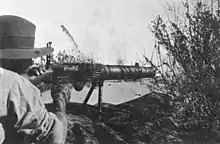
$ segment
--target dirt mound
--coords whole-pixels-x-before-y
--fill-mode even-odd
[[[79,103],[69,103],[67,107],[68,118],[69,122],[68,131],[67,143],[86,144],[132,144],[143,144],[151,142],[153,140],[152,135],[152,127],[154,122],[155,122],[150,113],[153,114],[153,112],[151,112],[148,114],[144,113],[147,108],[148,110],[150,105],[170,105],[162,97],[152,93],[149,96],[149,94],[128,102],[117,105],[110,104],[106,103],[103,104],[102,113],[102,121],[98,121],[98,107],[95,105],[90,105],[84,106]],[[164,124],[169,126],[170,128],[172,124],[168,118],[166,123],[166,120]],[[48,110],[53,111],[52,105],[48,103],[47,108]],[[166,110],[167,108],[170,106],[166,106]],[[151,111],[154,111],[152,107]]]
[[[98,116],[97,107],[89,105],[90,106],[85,107],[81,104],[77,103],[70,103],[67,108],[68,110],[68,118],[69,122],[68,131],[67,143],[86,144],[112,144],[112,143],[116,144],[139,143],[144,143],[149,142],[150,138],[147,134],[141,135],[143,141],[139,140],[141,138],[136,138],[139,136],[138,132],[142,129],[143,125],[140,124],[135,117],[129,114],[130,112],[126,110],[121,110],[116,107],[114,108],[104,107],[102,115],[102,121],[98,121]],[[47,108],[53,111],[51,105],[48,103]],[[131,116],[133,120],[131,122]]]

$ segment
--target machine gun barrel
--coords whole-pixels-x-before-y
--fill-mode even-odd
[[[142,78],[151,78],[155,76],[155,70],[151,67],[141,67],[137,66],[119,65],[104,65],[102,69],[102,78],[105,80],[120,80],[124,79],[126,80],[130,79],[134,80]]]

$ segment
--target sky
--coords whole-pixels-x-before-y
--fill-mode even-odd
[[[73,44],[69,37],[62,31],[61,25],[65,26],[74,38],[81,52],[82,52],[88,55],[94,55],[98,61],[104,64],[115,64],[118,57],[120,57],[126,61],[126,63],[130,64],[142,59],[143,54],[149,58],[151,57],[154,44],[154,38],[149,28],[150,22],[159,14],[163,14],[164,10],[163,3],[176,1],[174,0],[1,0],[0,11],[0,15],[14,15],[22,17],[36,24],[35,47],[45,47],[47,42],[51,41],[56,53],[60,50],[74,48]]]

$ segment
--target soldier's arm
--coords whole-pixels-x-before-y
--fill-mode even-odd
[[[44,103],[40,100],[41,93],[39,90],[26,79],[20,76],[18,76],[10,90],[7,102],[8,113],[7,116],[8,117],[7,124],[6,134],[9,135],[13,133],[24,137],[24,140],[29,141],[34,141],[46,136],[50,130],[53,124],[55,117],[46,110]]]

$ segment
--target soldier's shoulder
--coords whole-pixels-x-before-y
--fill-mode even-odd
[[[18,78],[21,76],[16,73],[12,71],[2,68],[0,68],[0,72],[1,76],[5,77]]]
[[[9,83],[21,83],[19,82],[24,81],[24,78],[18,74],[12,71],[2,68],[0,68],[0,77],[2,77],[3,81]]]

